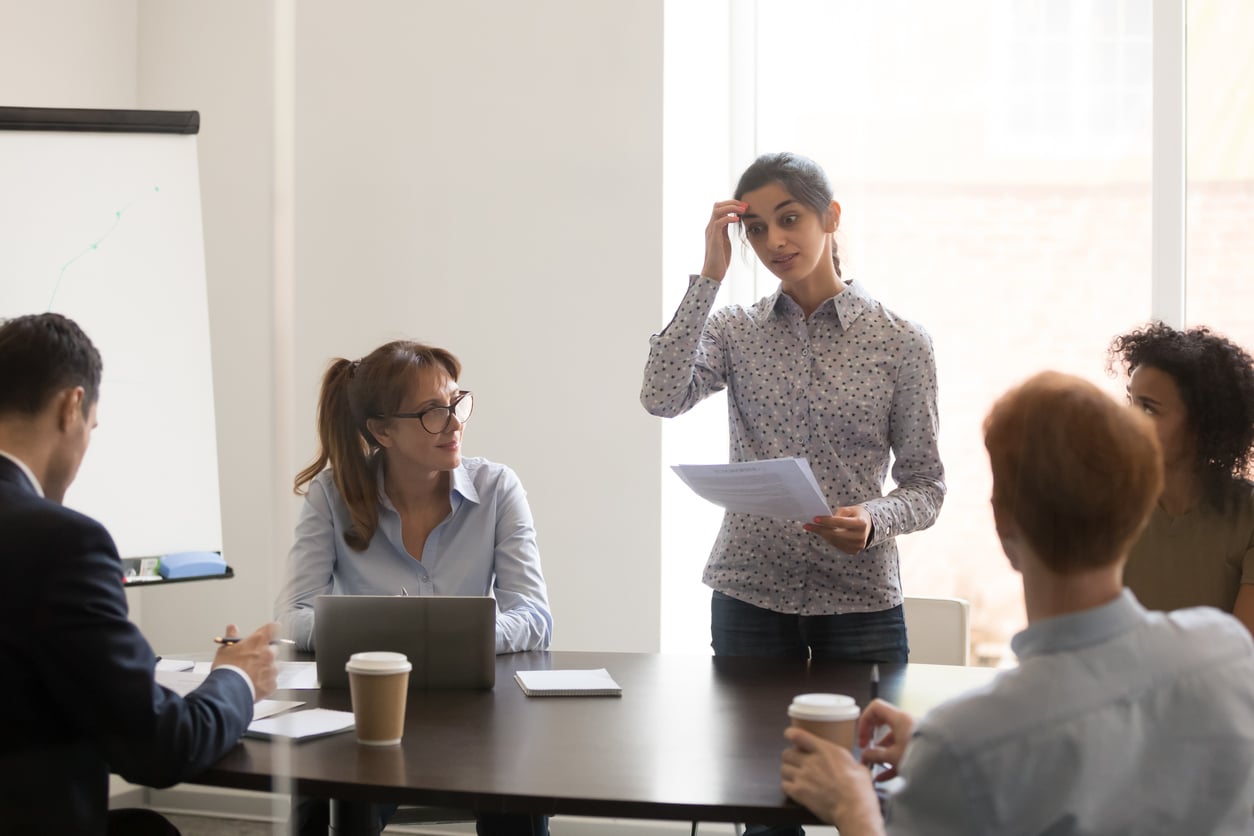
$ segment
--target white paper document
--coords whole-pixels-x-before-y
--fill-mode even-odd
[[[316,662],[298,661],[276,661],[277,689],[318,689]],[[196,662],[194,670],[203,676],[207,675],[212,665],[211,661]],[[169,687],[174,688],[164,682]]]
[[[699,496],[730,511],[810,522],[816,516],[831,516],[831,511],[806,459],[794,457],[710,465],[676,465],[671,468]]]
[[[311,661],[277,661],[276,665],[277,669],[277,688],[282,689],[318,689],[316,663]]]
[[[297,740],[314,738],[346,731],[354,727],[353,713],[349,712],[317,708],[290,712],[253,721],[248,727],[247,732],[249,736],[268,738],[283,738]]]
[[[533,696],[621,696],[622,689],[605,668],[588,670],[545,670],[517,671],[514,677],[526,695]]]
[[[263,699],[258,701],[254,704],[253,717],[254,721],[275,715],[287,710],[304,705],[305,701],[289,700]]]

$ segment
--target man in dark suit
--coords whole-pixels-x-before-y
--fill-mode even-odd
[[[0,600],[0,719],[0,831],[11,833],[97,834],[123,832],[178,832],[152,812],[107,812],[109,772],[143,785],[170,786],[204,769],[237,744],[251,718],[254,700],[268,696],[275,689],[274,624],[268,624],[241,642],[219,649],[205,683],[183,698],[154,683],[155,655],[138,629],[129,621],[120,560],[111,537],[99,523],[60,504],[86,451],[95,422],[102,359],[78,325],[55,313],[19,317],[0,325]]]

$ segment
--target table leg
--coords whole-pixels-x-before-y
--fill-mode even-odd
[[[330,799],[330,832],[336,836],[379,836],[382,830],[377,806],[369,802],[347,801]]]

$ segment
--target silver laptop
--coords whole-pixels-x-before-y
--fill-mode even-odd
[[[412,664],[410,687],[433,689],[486,689],[494,687],[496,601],[490,596],[414,596],[320,595],[315,600],[315,658],[318,677],[322,688],[348,688],[348,676],[344,667],[352,653],[367,651],[390,651],[404,653]]]

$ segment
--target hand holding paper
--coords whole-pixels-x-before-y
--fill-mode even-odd
[[[820,516],[804,526],[805,530],[817,534],[830,544],[848,554],[856,554],[866,547],[871,531],[872,521],[869,513],[864,506],[839,507],[832,516]]]

